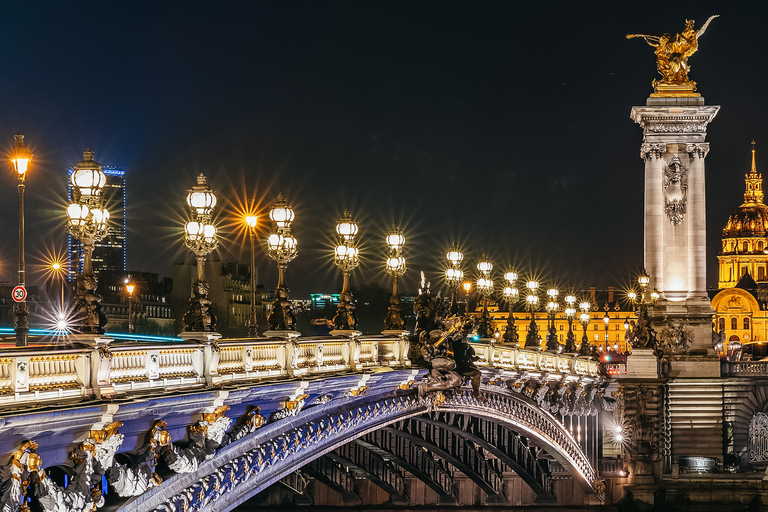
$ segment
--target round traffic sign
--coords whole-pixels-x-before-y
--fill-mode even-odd
[[[27,295],[27,292],[24,286],[19,285],[15,287],[12,291],[12,296],[14,301],[19,302],[24,301]]]

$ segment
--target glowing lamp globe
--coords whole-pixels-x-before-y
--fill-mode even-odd
[[[355,237],[358,232],[358,226],[355,220],[353,220],[349,211],[345,211],[343,217],[337,222],[336,231],[339,236],[345,240],[351,240]]]
[[[203,236],[204,229],[204,225],[195,221],[190,221],[185,224],[185,232],[187,236],[190,240],[196,240]]]
[[[10,159],[13,163],[16,171],[20,177],[23,177],[27,170],[28,164],[32,157],[32,154],[29,149],[23,143],[24,135],[20,134],[14,135],[15,145],[11,155],[10,154]]]
[[[254,215],[249,215],[245,217],[246,224],[251,228],[249,229],[254,230],[256,226],[258,221],[258,217]]]
[[[386,236],[386,243],[388,247],[392,250],[397,251],[403,248],[405,244],[405,238],[402,232],[399,229],[395,228]]]
[[[457,283],[462,280],[464,276],[462,271],[454,268],[450,268],[445,270],[445,276],[447,281]]]
[[[293,222],[295,214],[291,206],[286,201],[284,195],[280,193],[276,202],[272,205],[269,216],[271,220],[275,223],[278,228],[288,227]]]
[[[587,311],[590,309],[591,305],[588,301],[585,301],[580,303],[580,307],[582,310],[583,311]]]
[[[507,282],[512,283],[516,282],[518,278],[518,274],[517,273],[513,271],[509,271],[504,274],[504,278]]]
[[[94,223],[98,229],[104,229],[106,226],[110,217],[108,210],[104,208],[96,208],[91,211]]]
[[[486,274],[490,273],[493,267],[493,264],[489,261],[485,260],[481,260],[477,265],[477,268],[481,273]]]
[[[187,201],[188,205],[196,214],[206,216],[210,214],[217,203],[216,197],[211,188],[207,185],[205,176],[201,173],[197,178],[197,185],[193,186],[188,192]]]
[[[589,313],[583,312],[580,316],[580,321],[585,324],[589,323],[590,319],[590,317]]]
[[[510,286],[506,286],[503,291],[503,296],[509,300],[516,300],[519,294],[519,290],[517,288]]]
[[[451,249],[446,255],[446,257],[450,263],[454,266],[459,265],[463,260],[464,256],[462,252],[458,248],[454,242],[454,244]]]
[[[89,213],[89,209],[87,205],[76,203],[70,203],[67,209],[67,214],[69,221],[70,225],[77,227],[85,223],[88,217]]]
[[[83,160],[75,166],[70,177],[71,185],[83,196],[98,196],[106,183],[106,177],[102,170],[100,165],[93,160],[94,154],[89,148],[84,153]]]
[[[638,282],[641,287],[645,288],[649,285],[650,281],[650,277],[647,273],[643,272],[638,278]]]
[[[571,307],[577,302],[577,298],[574,295],[570,294],[564,298],[565,302]]]

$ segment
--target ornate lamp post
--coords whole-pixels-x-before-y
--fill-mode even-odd
[[[99,164],[93,160],[94,152],[88,149],[84,153],[83,160],[75,166],[70,177],[73,201],[67,207],[68,233],[81,243],[83,254],[83,264],[82,271],[77,280],[77,293],[74,298],[75,302],[75,329],[82,333],[93,334],[103,334],[107,321],[106,317],[101,311],[101,296],[96,293],[97,279],[93,272],[92,257],[95,242],[100,241],[107,233],[107,226],[110,214],[103,206],[102,190],[106,182],[106,178]]]
[[[660,297],[658,293],[655,289],[649,294],[647,290],[650,283],[650,278],[645,269],[638,278],[638,283],[641,289],[640,298],[633,292],[627,293],[629,297],[636,309],[637,319],[634,329],[630,334],[630,341],[633,347],[640,348],[656,348],[657,340],[648,315],[648,307],[656,304]]]
[[[514,286],[518,277],[517,273],[513,271],[509,271],[504,274],[505,286],[503,294],[508,306],[508,312],[507,325],[503,337],[503,342],[511,344],[518,344],[519,338],[513,312],[514,305],[517,301],[519,297],[519,290]]]
[[[128,333],[131,334],[133,333],[132,312],[132,298],[135,287],[134,283],[131,283],[129,279],[125,279],[125,289],[128,295],[127,299],[128,301]]]
[[[477,268],[480,273],[480,276],[477,281],[477,287],[478,291],[483,298],[483,309],[477,327],[478,335],[482,338],[490,338],[492,329],[487,307],[488,305],[488,298],[493,292],[494,282],[490,279],[490,275],[493,265],[485,254],[480,261],[477,265]]]
[[[250,310],[249,337],[258,337],[258,325],[256,307],[256,278],[255,255],[255,242],[256,228],[258,221],[258,217],[254,215],[247,215],[245,221],[249,228],[249,233],[251,256],[250,281]]]
[[[607,311],[606,311],[604,316],[603,319],[605,326],[605,351],[607,354],[608,350],[609,332],[608,333],[610,318]]]
[[[196,257],[197,274],[193,289],[193,295],[190,299],[188,309],[183,319],[183,332],[205,332],[214,333],[216,320],[208,295],[209,287],[205,279],[205,266],[206,256],[218,246],[216,227],[211,222],[211,214],[217,202],[216,197],[212,189],[207,185],[205,176],[201,173],[197,179],[197,184],[188,191],[187,202],[191,215],[192,220],[185,224],[185,244]]]
[[[349,211],[345,211],[344,215],[337,223],[336,229],[337,237],[337,245],[335,249],[334,263],[343,273],[343,283],[340,302],[337,308],[337,312],[333,320],[335,329],[339,331],[357,331],[358,321],[355,314],[349,289],[349,277],[352,270],[359,265],[359,251],[356,245],[355,238],[358,232],[358,226]]]
[[[576,316],[577,309],[576,311],[575,305],[577,300],[575,296],[569,293],[564,299],[566,303],[565,314],[568,324],[568,332],[564,349],[564,353],[576,353],[577,349],[575,341],[575,336],[572,327],[573,321]]]
[[[530,280],[525,284],[528,291],[526,299],[526,306],[530,313],[530,323],[524,346],[524,348],[539,350],[541,349],[537,326],[535,320],[535,314],[538,309],[539,299],[537,292],[540,284],[534,280]]]
[[[18,283],[19,287],[24,288],[26,283],[25,276],[25,214],[24,205],[25,177],[32,154],[23,141],[25,135],[19,134],[15,135],[15,146],[9,158],[13,163],[17,175],[18,183],[19,207],[19,256]],[[15,332],[16,336],[16,346],[23,347],[28,345],[28,334],[29,330],[27,301],[25,292],[22,300],[16,302],[15,314],[16,318]]]
[[[279,194],[277,201],[271,206],[270,217],[273,223],[273,229],[267,240],[267,253],[278,265],[278,282],[275,293],[277,297],[273,303],[272,310],[267,320],[269,330],[273,333],[280,332],[296,332],[296,321],[289,298],[289,291],[286,284],[285,275],[287,264],[298,256],[297,239],[292,234],[291,225],[294,218],[294,212],[292,208],[285,200],[284,194]]]
[[[559,309],[559,305],[557,298],[560,292],[555,288],[551,288],[547,290],[547,295],[549,299],[546,306],[548,321],[548,333],[546,350],[552,352],[561,352],[561,347],[557,335],[555,324],[556,315]]]
[[[588,300],[580,303],[581,314],[580,315],[580,322],[583,328],[583,334],[580,347],[579,348],[579,355],[586,356],[590,355],[590,349],[588,337],[587,332],[587,327],[590,321],[590,316],[589,311],[591,306]]]
[[[451,291],[451,300],[449,312],[453,312],[454,305],[456,301],[456,295],[459,285],[465,276],[461,268],[461,262],[463,261],[464,255],[459,249],[455,240],[453,244],[446,256],[451,266],[445,271],[445,278]]]
[[[406,261],[402,254],[402,251],[405,244],[405,238],[403,234],[397,226],[395,225],[385,238],[388,249],[388,257],[386,261],[386,272],[392,277],[393,285],[393,291],[385,323],[385,331],[403,331],[405,323],[402,317],[398,292],[398,280],[406,272]]]

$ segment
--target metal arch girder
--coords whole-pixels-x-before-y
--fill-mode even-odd
[[[396,435],[408,440],[433,452],[450,464],[455,467],[479,486],[486,494],[496,497],[503,497],[501,489],[496,489],[493,484],[485,480],[485,478],[474,470],[457,455],[451,453],[423,438],[406,431],[388,426],[383,429],[392,432]],[[418,420],[417,418],[410,418],[409,421]],[[441,428],[442,424],[435,424],[437,426]],[[467,438],[469,437],[461,436]]]
[[[443,487],[437,480],[410,461],[401,457],[388,449],[365,439],[360,438],[353,441],[375,453],[384,454],[394,463],[402,467],[407,471],[423,482],[440,496],[445,497],[453,497],[451,490]]]
[[[535,440],[567,470],[582,489],[588,494],[598,494],[593,486],[598,479],[598,474],[571,435],[555,417],[539,408],[535,403],[524,396],[495,386],[483,386],[482,392],[486,401],[481,401],[472,397],[470,389],[463,389],[459,392],[448,395],[446,401],[440,405],[439,411],[459,413],[482,417],[500,422],[509,426],[513,429],[522,431]]]
[[[363,477],[389,494],[393,500],[403,501],[407,501],[405,494],[394,487],[386,481],[378,474],[374,472],[374,468],[368,467],[364,465],[364,461],[359,461],[356,456],[354,460],[344,455],[353,455],[351,454],[340,454],[339,450],[353,443],[347,443],[335,451],[329,452],[323,456],[327,457],[340,464],[348,466],[356,472],[361,474]],[[375,456],[380,457],[379,455],[372,452],[363,446],[359,445],[360,449],[368,451],[370,456]],[[398,475],[402,481],[402,476]]]
[[[445,422],[428,418],[424,416],[412,418],[411,420],[426,423],[438,426],[463,437],[469,441],[476,443],[484,449],[491,453],[508,466],[537,494],[537,501],[542,501],[553,500],[554,496],[550,487],[544,482],[540,482],[522,465],[513,457],[486,440],[458,427]]]
[[[350,474],[340,467],[335,468],[331,466],[339,464],[331,458],[324,456],[313,460],[301,469],[333,490],[342,495],[342,501],[346,504],[360,504],[362,501],[355,491],[354,484],[351,490],[342,477],[343,474],[354,481],[354,476]]]

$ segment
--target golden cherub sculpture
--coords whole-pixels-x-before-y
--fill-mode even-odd
[[[688,78],[688,72],[691,68],[688,64],[688,58],[698,50],[698,38],[702,36],[711,21],[720,15],[712,15],[699,30],[694,30],[694,20],[686,20],[684,32],[673,35],[667,33],[637,34],[627,34],[627,39],[642,37],[647,43],[655,48],[655,54],[657,58],[657,68],[662,77],[661,79],[655,79],[652,84],[656,93],[651,96],[699,96],[693,92],[696,88],[696,83]]]

